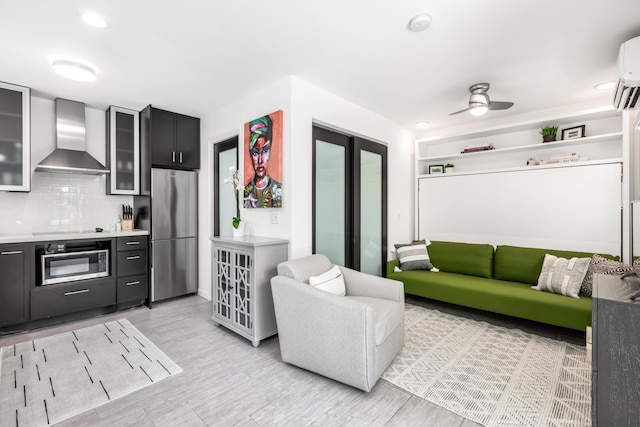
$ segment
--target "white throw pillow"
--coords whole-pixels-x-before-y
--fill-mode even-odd
[[[321,275],[309,277],[309,284],[317,289],[337,295],[341,296],[345,296],[346,290],[343,276],[338,266],[335,266],[331,269]]]
[[[555,255],[545,254],[541,273],[539,277],[537,286],[532,287],[532,289],[550,292],[567,296],[574,298],[579,298],[579,292],[592,258],[572,258],[568,259],[554,256]]]

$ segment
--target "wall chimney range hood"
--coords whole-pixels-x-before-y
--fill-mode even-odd
[[[56,97],[55,101],[56,129],[56,149],[37,165],[35,172],[53,172],[97,175],[101,175],[111,172],[86,151],[85,104]]]

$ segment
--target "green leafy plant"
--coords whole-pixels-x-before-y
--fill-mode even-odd
[[[451,163],[448,163],[443,167],[447,168],[451,168],[455,167],[455,165]]]
[[[558,130],[558,126],[544,126],[539,132],[543,137],[552,135],[556,135]]]
[[[240,174],[238,170],[232,165],[229,169],[230,176],[224,180],[224,183],[227,184],[233,185],[236,202],[236,215],[233,219],[232,225],[237,230],[241,221],[240,208],[240,200],[239,196],[240,182]]]

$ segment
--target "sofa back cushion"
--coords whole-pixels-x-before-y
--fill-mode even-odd
[[[437,241],[433,241],[429,248],[429,253],[432,264],[440,270],[448,272],[488,278],[493,278],[494,250],[493,245]]]
[[[504,245],[500,245],[496,248],[495,255],[495,278],[501,280],[531,284],[536,285],[541,272],[545,254],[549,254],[568,259],[576,257],[579,258],[591,258],[594,254],[588,252],[570,251],[536,248],[532,248]],[[615,259],[620,258],[610,255],[601,255],[609,259]]]

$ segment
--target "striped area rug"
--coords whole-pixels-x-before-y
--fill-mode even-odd
[[[0,426],[45,426],[56,423],[150,385],[183,371],[141,333],[126,318],[115,321],[0,348]]]
[[[505,328],[407,304],[405,313],[405,346],[381,378],[399,387],[468,419],[487,426],[591,426],[591,367],[586,360],[585,347],[530,334],[517,329]]]

